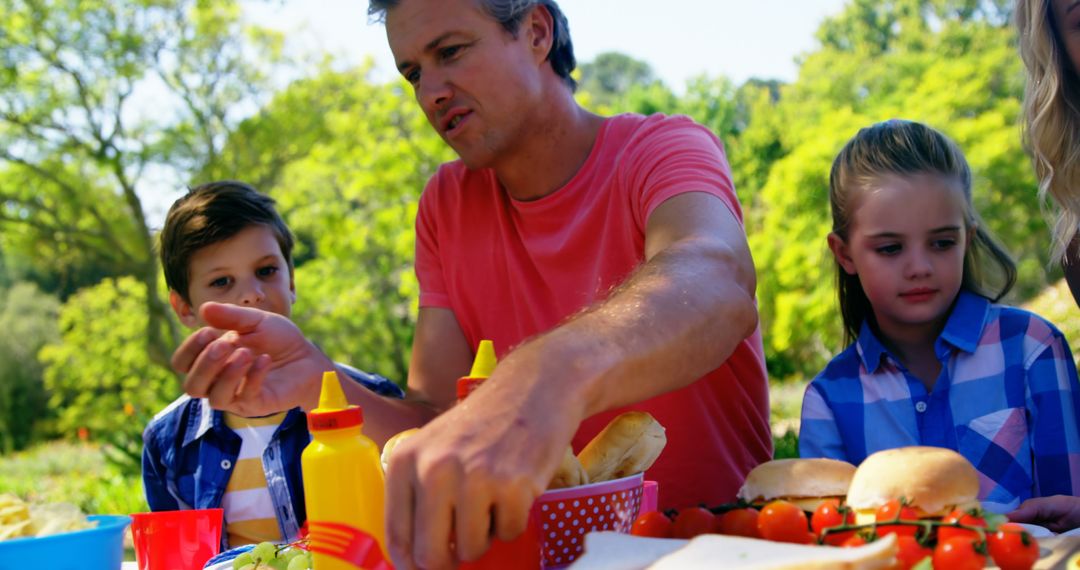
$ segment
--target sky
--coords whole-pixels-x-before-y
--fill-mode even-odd
[[[655,74],[674,90],[681,92],[688,79],[698,75],[723,75],[739,83],[751,77],[792,81],[797,75],[796,57],[816,48],[815,33],[823,18],[841,12],[845,0],[558,0],[567,16],[578,62],[587,62],[606,51],[618,51],[650,64]],[[395,72],[382,24],[368,24],[366,0],[282,0],[278,2],[258,2],[247,4],[248,12],[257,22],[286,32],[293,49],[330,52],[360,63],[366,54],[376,58],[376,79],[389,79]]]
[[[797,57],[816,48],[815,32],[824,18],[840,13],[846,0],[557,0],[566,15],[579,64],[593,60],[600,53],[616,51],[644,61],[668,87],[681,94],[688,80],[698,75],[725,76],[739,84],[751,77],[789,81],[797,79]],[[389,81],[397,75],[382,23],[368,23],[367,0],[262,0],[242,2],[247,15],[257,24],[284,31],[288,49],[294,53],[332,53],[343,62],[361,63],[369,56],[375,59],[374,80]],[[183,191],[184,185],[164,182],[148,185],[156,190],[141,195],[151,227],[160,227],[169,206]]]

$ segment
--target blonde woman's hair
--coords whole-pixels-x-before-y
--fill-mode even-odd
[[[894,119],[863,128],[845,145],[833,163],[830,174],[830,205],[833,221],[833,233],[846,242],[850,239],[851,224],[859,193],[888,176],[936,175],[956,181],[962,189],[965,202],[964,222],[966,232],[974,231],[964,257],[961,288],[996,302],[1006,295],[1015,283],[1017,275],[1015,262],[984,226],[972,203],[972,174],[964,155],[953,141],[941,133],[921,123]],[[848,344],[857,339],[864,322],[873,318],[873,309],[857,275],[850,275],[837,263],[837,292]]]
[[[1056,30],[1051,0],[1018,0],[1015,13],[1021,55],[1027,70],[1027,82],[1024,99],[1024,132],[1025,144],[1032,157],[1035,172],[1039,182],[1039,196],[1045,205],[1048,195],[1057,204],[1053,236],[1052,257],[1064,261],[1067,247],[1076,236],[1080,222],[1080,109],[1076,106],[1080,98],[1080,81]]]

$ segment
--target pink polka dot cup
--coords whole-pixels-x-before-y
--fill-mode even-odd
[[[643,476],[641,473],[620,479],[549,491],[542,494],[533,507],[533,516],[541,537],[543,564],[544,569],[561,568],[570,564],[583,552],[585,534],[595,531],[611,531],[628,533],[641,508],[643,488]]]

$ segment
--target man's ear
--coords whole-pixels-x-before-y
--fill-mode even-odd
[[[552,49],[555,23],[551,14],[547,7],[538,3],[532,9],[529,15],[523,23],[523,29],[525,33],[525,38],[529,43],[538,64],[547,60]]]
[[[844,271],[850,275],[857,275],[857,270],[850,254],[850,249],[848,245],[839,235],[834,232],[830,232],[827,237],[828,245],[834,256],[838,264],[842,267]]]
[[[169,294],[169,302],[181,323],[190,328],[194,328],[198,326],[197,316],[194,309],[180,294],[175,291],[170,289]]]

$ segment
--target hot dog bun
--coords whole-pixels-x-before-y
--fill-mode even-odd
[[[665,430],[648,412],[632,411],[620,415],[610,422],[580,453],[578,457],[588,476],[588,481],[597,482],[615,479],[645,471],[652,465],[666,444]]]
[[[587,484],[590,482],[588,475],[578,459],[574,454],[572,447],[567,446],[562,462],[548,485],[548,489],[558,489]]]

